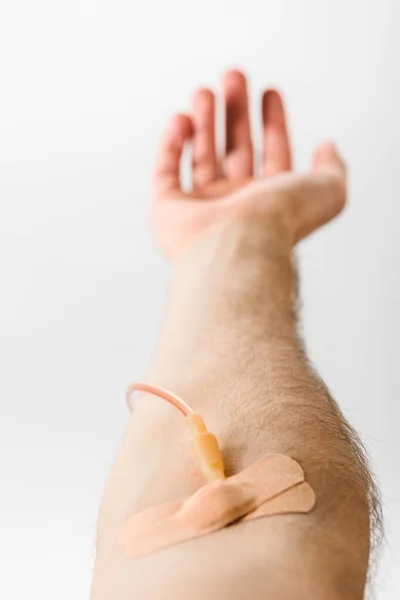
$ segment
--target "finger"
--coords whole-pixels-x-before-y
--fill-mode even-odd
[[[291,154],[289,136],[283,102],[279,93],[274,90],[268,90],[263,94],[262,103],[262,113],[264,133],[263,166],[263,171],[265,175],[270,176],[291,169]]]
[[[317,148],[314,155],[314,165],[312,174],[301,179],[295,195],[290,196],[291,208],[297,225],[296,241],[303,238],[338,215],[344,207],[346,200],[346,168],[343,160],[332,143],[328,142]]]
[[[344,207],[347,197],[347,172],[345,162],[332,142],[328,141],[318,147],[314,152],[313,165],[314,173],[318,174],[321,185],[325,187],[325,195],[330,201],[326,201],[327,212],[325,222],[326,222],[341,212]]]
[[[202,89],[195,94],[193,101],[193,120],[194,128],[193,151],[193,183],[194,187],[201,187],[216,180],[218,171],[217,158],[215,140],[215,100],[214,95],[210,90]]]
[[[313,169],[315,172],[336,174],[340,178],[344,180],[346,179],[346,167],[344,162],[333,143],[328,141],[318,147],[314,153],[313,164]]]
[[[252,176],[253,172],[253,155],[248,100],[247,85],[245,76],[239,71],[229,71],[225,76],[223,82],[223,86],[226,111],[226,156],[224,162],[224,170],[225,174],[228,179],[237,180],[244,179]]]
[[[171,121],[162,139],[159,151],[154,178],[154,182],[155,194],[157,198],[169,193],[181,191],[180,176],[180,162],[185,143],[193,136],[193,126],[191,118],[185,114],[178,114]]]

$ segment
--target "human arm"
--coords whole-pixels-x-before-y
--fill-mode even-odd
[[[190,235],[171,251],[174,258],[169,298],[163,330],[147,380],[168,387],[189,401],[203,416],[220,441],[228,475],[241,470],[268,452],[289,454],[301,464],[318,498],[313,513],[265,518],[172,547],[140,559],[127,559],[118,541],[122,525],[131,514],[145,507],[186,497],[202,485],[192,461],[189,439],[179,415],[156,399],[145,395],[138,401],[127,428],[121,448],[107,484],[100,511],[97,555],[92,593],[93,600],[144,598],[286,598],[362,598],[367,571],[371,522],[374,506],[374,488],[356,436],[308,362],[298,332],[296,308],[297,278],[292,263],[292,248],[301,232],[311,228],[302,210],[282,212],[280,203],[302,195],[300,186],[290,193],[280,188],[266,192],[272,208],[254,208],[257,203],[247,189],[248,210],[230,210]],[[342,174],[325,193],[341,206]],[[328,151],[326,172],[342,172],[341,160]],[[326,182],[307,181],[309,188]],[[172,248],[168,239],[164,238],[160,245]],[[321,190],[318,197],[325,202]]]

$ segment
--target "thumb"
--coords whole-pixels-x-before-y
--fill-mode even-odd
[[[338,215],[344,207],[346,199],[346,170],[344,162],[332,142],[326,142],[317,148],[314,154],[313,168],[310,174],[300,177],[296,187],[296,193],[291,199],[291,212],[294,217],[295,231],[295,243],[312,233],[312,232]]]
[[[346,167],[344,162],[337,150],[335,145],[332,142],[328,141],[318,146],[314,153],[313,162],[313,172],[332,174],[340,178],[345,182],[346,176]]]

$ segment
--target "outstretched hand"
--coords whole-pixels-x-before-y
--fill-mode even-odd
[[[220,160],[217,154],[215,134],[215,96],[211,90],[201,89],[194,94],[192,114],[177,114],[168,126],[161,143],[154,179],[153,221],[157,243],[168,258],[174,259],[180,255],[192,238],[221,219],[254,217],[279,226],[279,235],[284,237],[290,247],[338,214],[343,208],[346,198],[346,180],[345,167],[333,144],[325,143],[315,150],[311,171],[302,175],[292,172],[290,142],[282,98],[276,90],[266,90],[262,97],[263,143],[262,173],[254,173],[254,151],[252,142],[246,77],[239,71],[228,71],[222,80],[226,119],[226,135],[225,154]],[[187,192],[182,189],[180,178],[180,164],[184,147],[192,140],[192,190]]]

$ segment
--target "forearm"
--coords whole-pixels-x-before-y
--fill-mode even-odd
[[[287,453],[300,463],[317,495],[317,506],[310,515],[268,518],[163,551],[140,561],[129,561],[123,557],[117,539],[122,523],[130,514],[149,505],[182,498],[193,492],[201,483],[192,464],[188,439],[178,415],[154,398],[144,397],[138,402],[106,489],[99,524],[99,549],[93,599],[98,600],[109,598],[105,590],[111,569],[116,569],[113,579],[125,581],[117,600],[134,597],[133,590],[141,589],[141,597],[169,598],[168,592],[184,599],[189,593],[175,571],[176,583],[166,574],[158,589],[151,577],[152,570],[165,570],[176,557],[186,565],[185,583],[197,589],[189,597],[242,598],[245,590],[256,599],[270,592],[272,598],[296,597],[361,598],[364,585],[369,553],[369,475],[358,454],[350,430],[324,387],[310,370],[298,338],[293,302],[296,284],[288,250],[273,234],[254,224],[223,226],[198,241],[182,262],[175,267],[165,325],[149,376],[151,382],[168,387],[187,399],[204,417],[209,427],[219,438],[229,474],[240,470],[268,452]],[[231,571],[215,557],[233,544],[235,549]],[[253,567],[242,574],[240,564],[247,565],[251,555]],[[191,543],[195,548],[196,562],[187,551]]]

